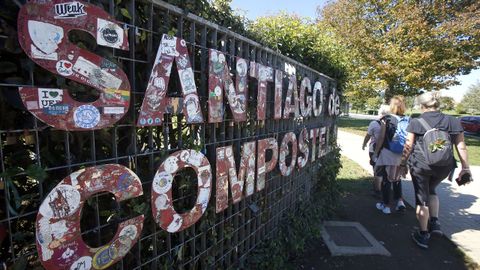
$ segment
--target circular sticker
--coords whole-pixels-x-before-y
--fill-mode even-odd
[[[161,172],[157,174],[156,173],[152,186],[153,188],[156,193],[163,194],[169,191],[171,188],[173,180],[173,176],[170,174],[165,172]]]
[[[180,156],[180,160],[184,162],[187,162],[190,156],[190,152],[187,150],[185,150],[181,152]]]
[[[91,269],[92,265],[92,258],[89,256],[85,256],[81,257],[77,260],[71,265],[70,270],[82,270]]]
[[[160,194],[155,201],[155,205],[158,209],[163,210],[167,209],[169,206],[168,201],[168,197],[164,194]]]
[[[40,207],[39,211],[44,217],[51,218],[55,218],[60,219],[71,215],[79,208],[80,202],[80,194],[76,188],[70,185],[59,185],[51,191]]]
[[[100,120],[100,113],[98,109],[94,106],[90,105],[82,105],[75,110],[74,115],[74,120],[75,124],[77,127],[86,128],[93,128],[98,125],[98,124]]]
[[[115,28],[115,25],[110,25],[102,29],[102,36],[103,38],[106,42],[114,44],[118,42],[119,38],[119,36]]]
[[[72,69],[73,65],[70,61],[66,60],[61,60],[56,63],[56,69],[58,73],[64,76],[70,76],[73,74],[73,70]]]
[[[169,156],[164,162],[164,168],[166,172],[171,174],[172,173],[176,172],[176,171],[178,168],[178,158],[174,156]]]
[[[247,64],[245,60],[243,59],[239,59],[241,60],[238,60],[236,65],[236,69],[240,77],[241,75],[242,77],[247,75]]]

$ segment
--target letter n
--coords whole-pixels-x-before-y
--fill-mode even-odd
[[[242,122],[247,120],[246,113],[248,93],[247,75],[248,65],[246,60],[238,57],[236,57],[236,79],[235,86],[231,76],[225,55],[221,52],[210,48],[209,53],[210,57],[209,64],[209,88],[208,99],[209,123],[215,123],[222,122],[224,118],[223,92],[225,91],[232,114],[235,122]]]

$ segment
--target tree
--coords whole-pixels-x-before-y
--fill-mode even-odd
[[[346,48],[334,36],[332,31],[327,25],[321,26],[315,22],[298,16],[285,13],[281,13],[271,16],[260,17],[249,25],[248,30],[253,33],[255,39],[273,49],[329,76],[337,79],[339,83],[340,88],[346,80],[347,70],[350,60]]]
[[[455,101],[452,97],[446,96],[442,96],[440,99],[440,109],[443,110],[453,110],[455,107]]]
[[[480,114],[480,81],[477,82],[477,83],[470,86],[467,92],[464,96],[461,102],[461,106],[462,106],[465,112],[473,114]]]
[[[480,63],[475,61],[480,57],[480,1],[471,0],[455,1],[407,0],[403,1],[379,0],[338,0],[329,4],[321,11],[319,20],[330,26],[355,58],[352,66],[355,80],[347,85],[352,92],[361,92],[376,90],[368,86],[384,87],[386,99],[395,94],[414,95],[421,89],[426,90],[439,90],[458,83],[456,76],[463,74],[468,74],[471,70],[479,67]]]

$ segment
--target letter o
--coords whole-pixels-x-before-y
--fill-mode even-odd
[[[152,213],[155,220],[161,228],[171,233],[182,231],[197,222],[206,210],[209,200],[211,192],[212,173],[210,164],[207,158],[200,152],[193,150],[181,150],[170,155],[160,166],[154,178],[152,185],[152,193],[151,197]],[[175,174],[182,169],[188,167],[193,168],[197,174],[198,186],[198,191],[195,206],[189,211],[182,214],[178,214],[173,206],[172,185]]]

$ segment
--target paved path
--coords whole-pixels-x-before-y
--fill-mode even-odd
[[[476,262],[480,265],[480,166],[471,166],[473,177],[478,180],[466,186],[459,187],[456,183],[445,180],[437,187],[437,193],[440,199],[440,208],[439,219],[442,225],[442,229],[446,235],[462,248],[463,251]],[[372,172],[372,168],[369,164],[368,155],[368,150],[363,151],[361,148],[363,140],[361,136],[339,130],[338,135],[338,142],[342,150],[342,154],[356,162],[367,171]],[[404,198],[409,204],[414,205],[414,195],[413,186],[410,179],[406,179],[403,185]]]

